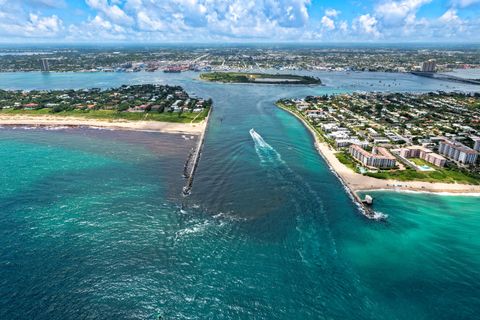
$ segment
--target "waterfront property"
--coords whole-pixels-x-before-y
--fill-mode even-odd
[[[352,143],[349,148],[350,154],[357,160],[365,166],[373,168],[384,169],[394,168],[396,165],[396,161],[394,156],[386,149],[382,147],[374,147],[372,152],[368,152],[359,146]]]
[[[478,110],[480,103],[479,94],[467,94],[431,93],[427,94],[389,93],[356,93],[350,94],[308,96],[303,99],[285,99],[278,101],[278,105],[291,111],[303,119],[335,151],[341,163],[354,171],[377,178],[403,181],[418,180],[422,181],[478,184],[480,180],[480,167],[478,163],[478,151],[474,148],[480,148],[478,136],[480,132],[480,114]],[[452,141],[448,148],[444,145],[446,140]]]
[[[395,150],[400,156],[407,159],[412,158],[417,158],[421,159],[438,167],[444,167],[447,161],[444,157],[440,155],[435,153],[431,150],[422,146],[410,146]]]
[[[470,164],[475,164],[477,160],[478,156],[478,152],[462,144],[462,143],[445,139],[445,140],[439,142],[439,153],[446,156],[450,159],[461,164],[467,165]]]
[[[115,88],[103,90],[95,88],[80,90],[34,90],[28,91],[0,90],[0,117],[23,116],[63,116],[107,120],[117,120],[121,119],[133,121],[139,120],[187,123],[203,121],[207,115],[213,101],[190,96],[179,86],[175,86],[152,84],[144,84],[140,85],[125,85]]]

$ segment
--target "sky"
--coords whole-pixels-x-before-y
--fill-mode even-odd
[[[216,43],[267,42],[312,42],[316,43],[349,42],[386,42],[390,43],[413,42],[459,42],[480,43],[480,0],[297,0],[66,0],[0,0],[0,42],[9,43],[63,42],[67,43],[84,42],[102,43],[121,42],[167,43],[172,42]]]

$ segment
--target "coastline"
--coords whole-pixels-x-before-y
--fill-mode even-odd
[[[21,126],[42,127],[46,126],[87,127],[105,128],[117,130],[150,131],[165,133],[170,133],[191,134],[198,135],[205,131],[207,121],[196,123],[183,123],[152,121],[142,121],[112,120],[89,119],[74,117],[46,116],[32,116],[18,115],[10,116],[0,115],[0,126]]]
[[[281,106],[277,105],[281,109],[286,111],[293,115],[303,123],[313,137],[315,142],[315,147],[318,152],[327,163],[330,168],[340,180],[344,186],[348,188],[354,195],[361,191],[388,191],[413,192],[432,193],[442,195],[480,195],[480,185],[470,185],[466,184],[412,181],[384,180],[362,175],[353,171],[338,160],[335,155],[336,151],[331,148],[327,143],[320,141],[316,133],[304,119],[290,110]]]

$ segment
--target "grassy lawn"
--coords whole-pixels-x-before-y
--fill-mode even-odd
[[[17,109],[19,110],[13,109],[2,109],[0,110],[0,114],[15,115],[45,115],[52,114],[50,108],[42,108],[44,109],[34,110],[29,110]]]
[[[419,166],[427,166],[432,168],[436,170],[440,169],[442,169],[422,159],[418,158],[411,158],[409,160]]]
[[[166,112],[162,113],[154,112],[143,113],[119,112],[115,110],[81,110],[63,111],[54,113],[48,108],[37,110],[15,110],[9,109],[0,111],[0,115],[6,114],[11,115],[16,115],[43,116],[47,115],[51,116],[68,117],[78,117],[90,119],[113,120],[121,120],[119,119],[137,121],[142,120],[166,122],[189,123],[196,117],[197,117],[194,122],[200,122],[205,119],[208,114],[208,108],[207,108],[199,114],[190,112],[180,113],[176,113]]]
[[[472,184],[476,185],[480,184],[480,178],[470,174],[461,171],[457,169],[449,168],[439,168],[434,171],[421,172],[411,169],[402,170],[382,171],[375,173],[366,173],[366,175],[376,178],[383,179],[393,179],[401,181],[414,181],[412,180],[420,181],[433,182],[456,183]]]
[[[351,155],[346,152],[337,152],[339,153],[335,153],[336,158],[343,164],[352,170],[356,172],[358,172],[357,165],[355,161],[351,156]]]

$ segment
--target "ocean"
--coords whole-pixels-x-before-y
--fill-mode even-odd
[[[84,128],[55,130],[15,128],[0,128],[0,185],[2,189],[0,196],[0,319],[72,319],[359,319],[474,319],[480,310],[480,240],[478,236],[480,197],[452,196],[389,192],[374,192],[375,209],[390,216],[384,223],[367,220],[357,210],[340,183],[314,148],[312,137],[297,119],[272,104],[276,99],[318,94],[373,90],[392,91],[479,90],[472,86],[407,75],[376,73],[317,73],[326,86],[266,86],[206,83],[197,80],[198,74],[125,73],[0,73],[0,88],[31,89],[110,87],[132,83],[165,83],[182,85],[189,93],[214,99],[214,108],[191,196],[181,196],[183,163],[196,140],[180,135],[88,129]]]

